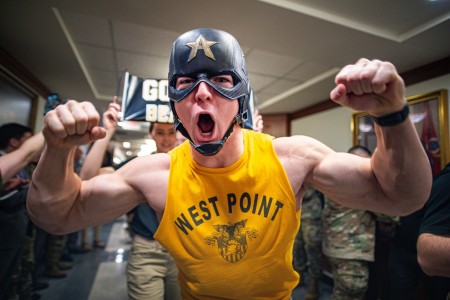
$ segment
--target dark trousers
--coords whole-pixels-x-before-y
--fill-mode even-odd
[[[25,205],[20,205],[13,208],[0,208],[0,286],[0,299],[4,298],[11,288],[11,280],[19,265],[21,260],[23,247],[24,246],[27,224],[27,220],[25,212]]]
[[[450,289],[450,278],[447,278],[435,276],[427,276],[420,267],[417,260],[417,253],[408,251],[402,247],[392,242],[389,264],[389,272],[391,284],[391,300],[406,299],[424,299],[424,298],[432,300],[445,300],[447,294]],[[423,286],[423,290],[417,288]]]

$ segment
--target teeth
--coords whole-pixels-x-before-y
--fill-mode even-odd
[[[212,135],[212,132],[202,132],[203,137],[204,136],[208,136]]]

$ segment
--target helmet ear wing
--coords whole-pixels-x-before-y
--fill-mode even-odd
[[[241,115],[241,127],[253,130],[253,122],[254,122],[253,118],[253,114],[255,110],[255,102],[256,100],[253,91],[250,86],[250,83],[248,86],[248,91],[246,95],[246,96],[241,99],[239,99],[240,103],[240,106],[239,111]]]

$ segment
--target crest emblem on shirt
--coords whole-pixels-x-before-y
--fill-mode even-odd
[[[236,223],[230,223],[227,225],[213,225],[216,231],[211,235],[206,237],[205,241],[207,245],[213,246],[217,245],[221,257],[231,263],[236,263],[244,257],[248,249],[247,239],[252,240],[259,236],[257,230],[245,227],[247,220],[242,220]]]

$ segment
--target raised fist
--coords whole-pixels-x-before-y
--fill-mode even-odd
[[[72,100],[63,105],[60,105],[46,114],[44,121],[45,126],[43,130],[46,141],[49,146],[60,147],[72,147],[75,145],[80,145],[87,144],[104,137],[106,133],[105,129],[98,126],[99,120],[99,114],[91,102],[79,102]]]
[[[405,94],[405,86],[394,65],[388,62],[384,62],[379,60],[370,60],[362,58],[356,64],[345,66],[337,75],[335,79],[336,87],[331,91],[330,96],[331,99],[343,106],[351,108],[357,111],[364,111],[376,117],[381,117],[396,112],[401,111],[406,103]]]

